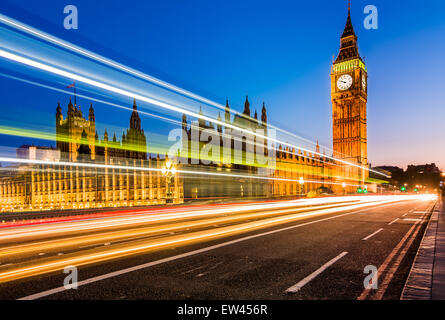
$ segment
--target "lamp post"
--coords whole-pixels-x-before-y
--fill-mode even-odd
[[[174,165],[173,165],[171,161],[167,161],[164,166],[161,170],[162,175],[166,177],[166,203],[173,203],[173,199],[170,184],[171,186],[171,181],[172,177],[176,174],[176,169]]]
[[[300,177],[299,181],[300,189],[300,194],[303,194],[303,187],[305,182],[303,177]]]
[[[342,184],[343,192],[343,194],[346,195],[346,184],[344,181]]]

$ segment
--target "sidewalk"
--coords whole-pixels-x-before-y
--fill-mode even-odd
[[[420,245],[415,259],[401,296],[401,300],[445,300],[445,200],[439,200],[433,212]]]

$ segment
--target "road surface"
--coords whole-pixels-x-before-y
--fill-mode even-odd
[[[398,299],[402,290],[424,228],[436,201],[430,196],[362,196],[221,205],[159,209],[129,214],[0,229],[0,299],[274,299]],[[78,271],[78,288],[67,290],[63,287],[65,277],[72,274],[63,272],[66,266],[75,266]],[[364,280],[375,274],[373,281],[366,283],[377,287],[365,289]]]

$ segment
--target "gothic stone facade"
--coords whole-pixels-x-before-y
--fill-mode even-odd
[[[90,107],[88,120],[84,118],[79,108],[69,102],[67,119],[63,119],[62,111],[59,103],[56,110],[56,122],[57,146],[62,152],[62,162],[54,161],[54,164],[27,164],[3,169],[0,178],[0,211],[22,211],[64,209],[134,206],[166,203],[167,195],[172,198],[173,203],[183,203],[183,182],[177,173],[172,177],[171,183],[159,172],[169,158],[162,159],[158,156],[154,158],[147,158],[145,134],[142,129],[135,101],[130,121],[130,127],[123,135],[121,142],[117,140],[115,134],[112,141],[108,141],[107,131],[101,141],[95,131],[95,119],[93,107]]]

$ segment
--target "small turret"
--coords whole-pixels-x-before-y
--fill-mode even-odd
[[[250,118],[250,102],[248,101],[248,97],[246,94],[246,99],[245,101],[243,114],[249,116]]]
[[[75,112],[74,107],[72,103],[71,98],[70,98],[68,106],[68,111],[67,115],[69,119],[70,118],[74,116],[75,114]]]
[[[204,128],[205,126],[205,120],[200,117],[198,120],[198,123],[200,128]],[[200,108],[199,115],[201,116],[205,115],[204,114],[202,110],[202,106],[200,106]]]
[[[230,109],[228,101],[228,99],[226,99],[225,112],[225,121],[226,123],[230,123],[231,117],[230,113]]]
[[[267,114],[265,104],[263,101],[262,111],[261,120],[263,125],[266,125],[267,123]]]
[[[95,119],[94,110],[91,102],[89,110],[89,121],[95,122]]]
[[[222,133],[222,124],[221,126],[218,122],[217,127],[217,131],[220,133]],[[221,115],[218,111],[218,115],[217,119],[220,123],[222,121],[221,116]]]
[[[56,109],[56,119],[58,123],[60,121],[63,120],[63,116],[61,107],[60,106],[60,102],[58,102],[58,105]]]

